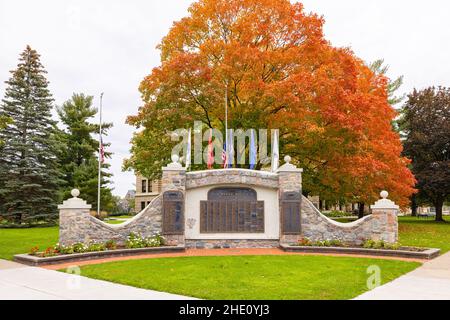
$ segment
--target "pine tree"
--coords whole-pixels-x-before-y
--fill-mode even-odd
[[[99,132],[99,125],[88,121],[97,115],[97,109],[92,106],[93,97],[82,94],[73,94],[72,98],[64,103],[62,106],[57,108],[58,115],[65,128],[60,133],[61,140],[66,147],[62,151],[60,156],[65,183],[63,187],[63,198],[68,197],[72,188],[78,188],[86,201],[92,205],[94,210],[97,208],[98,161],[97,153],[99,141],[92,137]],[[110,182],[111,173],[106,170],[111,166],[105,162],[102,166],[101,195],[101,205],[102,209],[107,210],[113,205],[111,189],[107,186]],[[112,124],[108,123],[102,125],[102,136],[106,135]],[[109,158],[112,154],[105,151],[105,158]],[[104,143],[104,147],[110,146]]]
[[[0,117],[6,117],[13,120],[7,124],[5,129],[0,131],[0,138],[3,142],[0,154],[0,211],[3,217],[15,223],[31,223],[36,221],[57,219],[57,210],[59,177],[58,164],[56,155],[57,143],[55,137],[56,124],[52,119],[51,112],[54,101],[48,87],[49,83],[45,76],[46,72],[40,61],[38,53],[27,46],[25,50],[20,56],[17,70],[11,71],[12,77],[6,82],[7,86],[4,98],[0,107]]]

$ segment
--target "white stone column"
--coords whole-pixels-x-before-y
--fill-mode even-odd
[[[73,197],[63,202],[63,204],[58,206],[59,212],[59,243],[65,245],[85,241],[81,236],[80,228],[89,224],[91,205],[87,204],[87,202],[78,197],[80,193],[79,189],[74,189],[70,192]]]
[[[186,168],[182,166],[179,162],[179,157],[176,155],[172,155],[172,162],[167,166],[162,168],[162,194],[166,191],[180,191],[185,192],[186,178]]]
[[[378,238],[373,240],[383,240],[389,243],[394,243],[398,242],[398,218],[399,206],[392,201],[388,199],[389,193],[386,191],[382,191],[380,195],[382,199],[378,200],[375,204],[371,206],[372,214],[373,218],[378,222],[374,231],[374,236]]]

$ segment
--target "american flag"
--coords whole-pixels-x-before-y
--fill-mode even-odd
[[[226,142],[223,146],[222,155],[223,167],[226,168],[228,167],[227,154],[227,149]]]
[[[104,146],[103,144],[102,137],[100,137],[100,150],[99,154],[100,158],[100,163],[103,164],[105,160]]]

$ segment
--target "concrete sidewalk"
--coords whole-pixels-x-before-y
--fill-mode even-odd
[[[29,267],[9,261],[0,260],[0,300],[13,300],[17,299],[22,300],[100,300],[183,300],[192,298],[166,293],[141,289],[109,282],[91,279],[73,274],[69,274],[35,267]]]
[[[410,273],[398,278],[391,282],[366,293],[356,298],[356,300],[450,300],[450,252],[431,261],[427,262],[422,266]]]

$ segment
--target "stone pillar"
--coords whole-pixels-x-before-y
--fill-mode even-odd
[[[176,155],[172,155],[172,162],[166,167],[162,167],[162,177],[161,192],[163,199],[162,211],[163,217],[163,225],[164,223],[164,212],[165,208],[164,199],[166,192],[175,191],[181,192],[183,196],[182,210],[183,212],[183,226],[185,226],[185,214],[186,182],[186,168],[182,166],[179,162],[179,157]],[[169,245],[185,245],[185,236],[183,231],[183,234],[166,234],[162,233]]]
[[[392,201],[388,199],[389,193],[386,191],[382,191],[380,195],[382,199],[377,201],[374,205],[371,206],[373,219],[377,222],[373,225],[373,240],[382,240],[389,243],[394,243],[398,242],[398,216],[399,206]]]
[[[59,212],[59,244],[68,245],[78,242],[82,242],[85,240],[80,237],[82,233],[80,229],[89,225],[90,219],[90,210],[92,206],[87,204],[87,202],[79,198],[80,190],[74,189],[70,192],[73,197],[63,202],[63,204],[58,206]]]
[[[186,179],[186,168],[182,166],[179,162],[179,157],[176,155],[172,155],[172,162],[166,167],[162,167],[162,183],[161,188],[162,188],[161,192],[163,193],[167,191],[180,191],[185,193]]]
[[[280,243],[296,243],[302,237],[301,232],[301,210],[302,188],[302,174],[303,170],[290,163],[291,159],[290,155],[284,158],[285,164],[278,169],[279,185],[279,190],[278,195],[279,199],[280,221]],[[287,201],[286,196],[290,197],[289,201],[298,201],[298,213],[300,217],[300,224],[298,230],[289,234],[283,233],[283,201]]]

